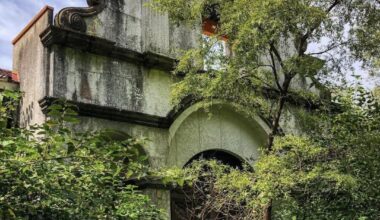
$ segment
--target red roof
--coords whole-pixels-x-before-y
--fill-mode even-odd
[[[18,83],[19,82],[19,78],[17,73],[13,73],[12,71],[3,69],[0,68],[0,80],[5,79],[6,79],[10,82]]]

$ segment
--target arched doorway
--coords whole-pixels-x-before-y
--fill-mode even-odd
[[[198,206],[203,204],[205,200],[207,200],[208,195],[202,194],[205,192],[198,191],[194,191],[194,187],[184,187],[186,188],[173,190],[171,193],[171,220],[182,220],[205,219],[218,219],[218,213],[208,213],[204,216],[198,218],[197,212]],[[211,160],[219,161],[218,162],[236,169],[243,169],[243,164],[245,163],[242,159],[237,156],[225,151],[216,149],[214,150],[208,150],[200,153],[196,155],[192,158],[186,163],[185,168],[190,166],[194,162],[204,160],[204,161]],[[206,192],[208,191],[207,187],[213,187],[209,184],[211,179],[207,179],[204,186]],[[205,172],[210,172],[207,167],[204,166]]]

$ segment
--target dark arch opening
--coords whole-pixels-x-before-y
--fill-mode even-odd
[[[224,151],[218,150],[209,150],[199,153],[191,158],[186,164],[184,167],[187,167],[191,165],[191,163],[197,160],[216,160],[226,165],[228,165],[234,168],[242,169],[243,168],[243,164],[244,162],[236,156]]]

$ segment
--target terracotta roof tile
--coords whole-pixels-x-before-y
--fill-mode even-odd
[[[17,73],[13,73],[12,71],[3,69],[0,68],[0,80],[3,79],[3,80],[6,79],[10,82],[18,83],[19,82],[19,78]]]

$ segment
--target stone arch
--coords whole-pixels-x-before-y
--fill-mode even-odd
[[[238,112],[229,104],[220,102],[213,105],[206,110],[202,107],[202,103],[198,103],[191,106],[182,112],[175,120],[169,129],[169,147],[167,159],[167,165],[172,166],[183,167],[192,158],[199,153],[211,150],[215,150],[229,153],[238,157],[251,164],[255,161],[259,155],[259,148],[265,144],[266,138],[269,132],[269,128],[265,122],[259,117],[249,118],[243,114]]]

